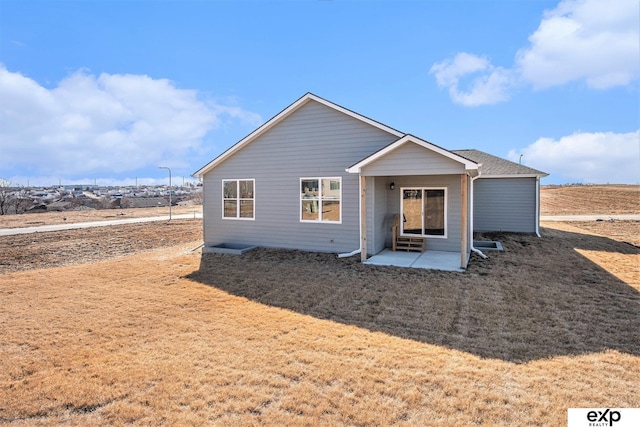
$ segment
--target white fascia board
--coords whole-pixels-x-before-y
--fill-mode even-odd
[[[491,179],[515,178],[541,178],[549,175],[547,174],[514,174],[492,175],[487,175],[483,174],[480,178]]]
[[[375,161],[383,157],[392,151],[398,148],[406,143],[411,142],[416,144],[452,160],[462,163],[465,167],[465,170],[478,170],[480,165],[447,150],[412,135],[407,134],[401,138],[346,169],[347,173],[360,173],[362,168]]]
[[[308,94],[299,99],[288,107],[269,120],[225,151],[213,160],[197,171],[192,176],[200,178],[207,172],[222,162],[256,138],[268,130],[290,114],[296,109],[308,101]]]
[[[309,93],[302,98],[311,99],[337,111],[341,112],[356,119],[389,133],[397,137],[401,137],[405,134],[395,129],[350,110],[333,103],[310,93]]]
[[[192,174],[193,177],[200,178],[206,173],[264,133],[280,122],[303,105],[312,100],[320,103],[326,106],[370,125],[399,137],[404,134],[392,128],[361,115],[338,105],[319,97],[311,93],[307,93],[282,111],[259,127],[199,170]]]
[[[481,177],[482,173],[482,163],[478,163],[476,169],[470,170],[467,173],[468,177],[469,176],[474,180]]]

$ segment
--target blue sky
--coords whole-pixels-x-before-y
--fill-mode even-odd
[[[166,172],[157,166],[170,166],[175,180],[189,180],[192,173],[308,91],[406,133],[411,133],[448,149],[474,148],[517,161],[552,174],[542,183],[638,183],[640,179],[640,120],[638,83],[640,75],[640,4],[636,0],[412,1],[58,1],[0,0],[0,178],[18,185],[53,185],[58,183],[151,184],[166,182]]]

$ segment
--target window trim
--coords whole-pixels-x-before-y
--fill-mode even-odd
[[[448,187],[429,187],[411,186],[409,187],[400,187],[400,215],[404,216],[404,209],[403,198],[404,190],[420,190],[423,195],[423,201],[427,190],[444,190],[444,235],[420,234],[404,233],[404,222],[401,226],[401,236],[412,237],[422,237],[432,239],[448,239]],[[424,211],[422,213],[422,231],[424,231]],[[424,201],[422,205],[424,209]]]
[[[324,176],[322,177],[300,177],[298,185],[299,211],[299,221],[302,223],[331,224],[342,224],[343,193],[342,177],[338,176]],[[322,205],[323,201],[321,192],[322,190],[322,180],[337,180],[340,185],[338,203],[339,201],[339,221],[322,220]],[[318,180],[319,184],[319,192],[318,196],[319,208],[319,220],[304,220],[302,214],[303,202],[304,200],[301,192],[302,182],[306,180]],[[334,200],[326,200],[329,201],[336,201]]]
[[[231,179],[221,179],[221,199],[222,203],[221,210],[222,220],[229,220],[255,221],[256,213],[256,183],[254,178],[235,178]],[[240,198],[240,181],[252,181],[253,185],[253,198]],[[241,200],[253,200],[253,217],[241,217],[240,214]],[[224,190],[225,182],[232,182],[236,182],[237,197],[232,199],[233,198],[224,198]],[[236,215],[235,217],[231,217],[225,216],[225,200],[234,200],[237,202]]]

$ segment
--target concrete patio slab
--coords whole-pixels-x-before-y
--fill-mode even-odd
[[[364,263],[370,265],[393,266],[409,268],[419,268],[461,272],[465,270],[460,267],[460,253],[456,252],[430,251],[426,251],[422,253],[398,251],[394,252],[390,249],[384,249],[384,250],[368,259]]]
[[[389,249],[385,249],[363,262],[366,264],[388,266],[407,267],[411,267],[423,253],[411,252],[404,252],[398,251],[394,252]]]

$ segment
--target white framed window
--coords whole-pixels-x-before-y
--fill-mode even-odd
[[[320,177],[316,178],[300,178],[300,222],[306,222],[341,223],[341,191],[342,187],[341,182],[341,177]]]
[[[222,179],[222,218],[226,219],[255,220],[255,179]]]
[[[401,208],[402,214],[401,235],[411,236],[413,235],[434,238],[447,238],[447,188],[417,187],[405,187],[401,189]]]

